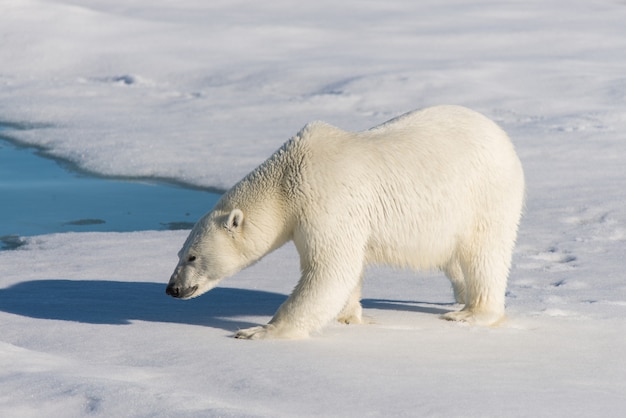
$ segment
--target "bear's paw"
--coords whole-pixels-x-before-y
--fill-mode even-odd
[[[234,337],[238,339],[248,339],[252,340],[265,339],[300,339],[308,337],[308,333],[299,330],[282,327],[278,327],[272,324],[254,327],[239,330],[235,333]]]
[[[495,326],[501,323],[505,318],[502,312],[482,311],[464,310],[451,312],[441,315],[441,319],[466,323],[471,325],[486,326]]]

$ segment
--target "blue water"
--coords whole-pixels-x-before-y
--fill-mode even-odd
[[[218,193],[183,187],[163,182],[148,180],[135,181],[104,178],[81,173],[73,169],[70,165],[46,156],[40,150],[18,146],[9,140],[12,130],[20,128],[0,124],[0,249],[18,247],[21,241],[20,237],[70,231],[115,231],[119,232],[149,230],[188,229],[205,213],[212,208],[220,197]]]

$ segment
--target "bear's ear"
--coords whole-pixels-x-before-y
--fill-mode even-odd
[[[233,209],[229,215],[227,220],[224,226],[228,231],[232,232],[240,228],[242,224],[244,217],[243,212],[239,209]]]

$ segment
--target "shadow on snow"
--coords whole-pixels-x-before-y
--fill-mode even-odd
[[[392,310],[414,312],[427,314],[440,315],[453,311],[456,303],[427,302],[421,301],[397,300],[383,299],[362,299],[362,308],[367,309]]]
[[[0,311],[36,318],[81,322],[85,323],[123,325],[135,320],[208,326],[232,331],[258,324],[241,321],[236,318],[247,316],[271,316],[287,297],[281,294],[252,290],[229,288],[216,288],[199,298],[185,301],[173,299],[165,294],[165,283],[126,282],[95,280],[68,280],[51,279],[23,282],[0,290]]]
[[[134,320],[207,326],[231,331],[260,324],[243,321],[239,318],[250,316],[266,316],[271,317],[288,296],[283,294],[254,290],[218,287],[198,298],[185,301],[177,300],[165,295],[165,283],[128,282],[93,280],[71,280],[49,279],[24,282],[0,290],[0,311],[34,318],[80,322],[84,323],[121,325],[129,323]],[[401,310],[431,314],[441,314],[450,311],[442,308],[453,304],[377,299],[363,299],[363,308],[390,310]]]

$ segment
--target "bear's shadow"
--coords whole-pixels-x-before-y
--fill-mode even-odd
[[[256,290],[218,287],[198,298],[185,301],[177,300],[165,295],[165,283],[107,281],[103,280],[70,280],[48,279],[23,282],[0,290],[0,311],[34,318],[71,321],[84,323],[121,325],[128,324],[133,320],[200,325],[232,331],[261,324],[244,321],[240,318],[252,316],[264,316],[271,317],[288,296],[283,294]],[[420,306],[420,302],[373,299],[365,299],[361,302],[365,308],[403,310],[433,314],[442,314],[450,310],[424,306]],[[435,304],[442,306],[451,304]]]
[[[4,289],[0,289],[0,310],[10,313],[34,318],[60,320],[97,324],[109,324],[118,325],[129,324],[132,320],[199,325],[234,331],[238,329],[258,325],[238,319],[247,316],[271,316],[286,298],[283,294],[253,290],[230,288],[216,288],[199,298],[185,301],[173,299],[165,294],[166,283],[104,281],[100,280],[69,280],[49,279],[23,282]]]
[[[361,302],[363,308],[366,309],[392,310],[413,312],[437,315],[441,315],[453,311],[457,303],[415,301],[409,300],[379,299],[363,299]]]

